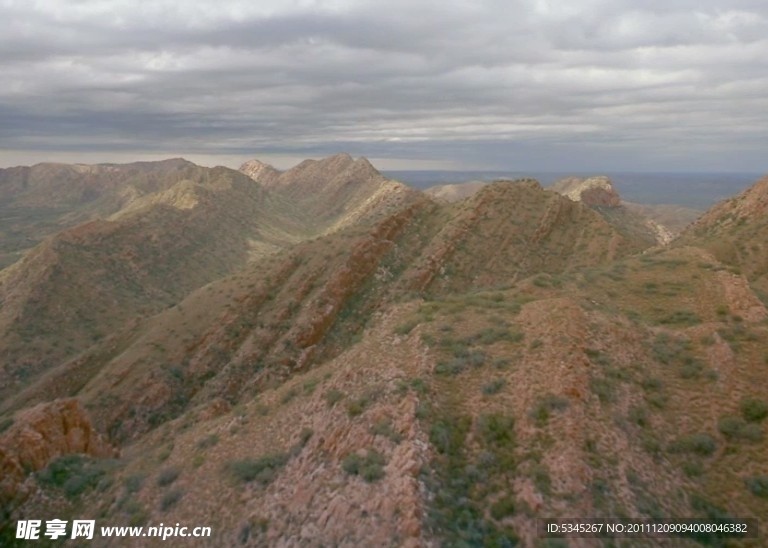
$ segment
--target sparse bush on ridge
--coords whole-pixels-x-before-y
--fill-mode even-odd
[[[711,456],[715,452],[717,445],[713,437],[705,433],[696,433],[679,438],[677,441],[670,445],[669,450],[675,453],[694,453],[703,456]]]
[[[529,416],[535,420],[540,425],[546,423],[549,419],[553,412],[557,412],[562,411],[568,407],[568,400],[562,397],[551,394],[547,394],[538,400],[537,402],[531,410]]]
[[[764,420],[768,415],[768,402],[755,398],[746,398],[742,400],[740,407],[742,414],[745,420],[752,422],[759,422]]]
[[[478,433],[485,443],[498,448],[510,448],[514,441],[514,426],[515,422],[514,417],[495,413],[490,414],[485,414],[478,417],[477,424]]]
[[[753,423],[748,423],[740,417],[734,416],[722,416],[718,422],[718,430],[728,439],[734,441],[742,440],[756,442],[762,440],[764,436],[762,428],[759,424]]]
[[[755,476],[745,479],[745,483],[749,491],[754,495],[763,498],[768,498],[768,475],[761,475],[759,476]]]
[[[240,483],[245,483],[256,481],[263,486],[269,484],[275,477],[278,470],[288,462],[288,455],[281,453],[277,453],[257,458],[249,458],[227,463],[225,466],[225,471]]]
[[[211,434],[203,438],[198,441],[197,446],[198,448],[203,449],[209,448],[215,446],[219,441],[219,436],[216,434]]]
[[[139,474],[134,474],[125,478],[124,485],[126,492],[130,493],[134,493],[140,490],[144,480],[144,476]]]
[[[157,485],[161,487],[169,485],[175,481],[178,477],[180,475],[180,471],[176,468],[168,468],[163,470],[158,474],[156,482],[157,482]]]
[[[364,395],[359,398],[349,401],[346,406],[347,412],[350,417],[354,417],[362,414],[365,410],[371,403],[371,399],[368,395]]]
[[[115,460],[97,460],[81,455],[65,455],[54,460],[45,468],[36,473],[36,478],[41,484],[61,489],[68,498],[74,498],[85,492],[98,486],[103,480],[107,472],[111,471],[115,464]]]
[[[419,320],[414,318],[403,323],[395,327],[394,332],[399,335],[403,336],[408,334],[420,323]]]
[[[602,377],[593,376],[590,380],[590,389],[597,396],[601,403],[611,403],[615,401],[615,381]]]
[[[344,398],[344,393],[336,389],[330,389],[325,393],[324,397],[328,406],[332,407],[339,401]]]
[[[398,444],[402,441],[402,435],[394,430],[390,419],[380,419],[371,427],[370,431],[372,434],[385,437]]]
[[[160,504],[160,508],[162,511],[166,511],[170,509],[174,506],[180,501],[183,496],[183,492],[179,489],[175,489],[165,494],[161,499]]]
[[[502,379],[495,379],[483,385],[482,390],[483,395],[492,395],[496,394],[501,391],[506,384],[506,380]]]
[[[506,496],[495,502],[491,506],[490,510],[492,518],[498,521],[510,515],[514,514],[516,505],[514,499],[510,496]]]
[[[347,473],[351,475],[358,475],[363,478],[366,482],[371,483],[381,479],[385,474],[383,468],[386,462],[383,456],[374,449],[370,448],[366,451],[365,457],[353,452],[343,459],[342,464],[342,469]]]

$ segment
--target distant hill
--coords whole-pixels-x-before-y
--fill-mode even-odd
[[[0,272],[0,343],[7,357],[0,375],[6,390],[71,357],[132,319],[153,314],[178,302],[191,291],[243,267],[249,262],[353,221],[363,221],[367,215],[375,216],[378,208],[386,208],[389,200],[403,202],[416,192],[382,179],[372,168],[354,172],[342,166],[323,170],[324,162],[315,163],[314,183],[343,186],[331,194],[334,210],[318,213],[312,208],[257,183],[240,172],[224,168],[202,168],[180,159],[165,162],[99,166],[39,166],[21,171],[22,183],[6,176],[6,193],[12,203],[33,207],[42,206],[46,191],[61,198],[58,224],[68,225],[63,219],[94,216],[93,220],[63,230],[47,237],[13,265]],[[303,170],[293,170],[280,179],[290,190],[293,180],[305,175]],[[83,189],[99,193],[100,198],[80,200]],[[307,201],[312,201],[312,189],[306,188]],[[42,169],[47,178],[32,176]],[[29,230],[38,230],[30,221]],[[347,196],[343,188],[353,189]]]
[[[159,162],[139,162],[121,166],[110,164],[95,165],[39,164],[34,166],[0,169],[0,269],[18,260],[23,252],[37,244],[45,237],[68,227],[90,220],[108,217],[142,196],[166,190],[193,175],[198,166],[181,159],[172,159]]]
[[[318,231],[328,232],[389,212],[414,199],[418,193],[402,184],[385,178],[364,158],[355,159],[346,154],[339,154],[320,160],[306,160],[283,173],[259,162],[248,162],[239,168],[274,194],[281,197],[294,206],[304,217],[309,218]]]
[[[649,172],[645,173],[603,172],[603,175],[608,176],[621,196],[629,202],[651,205],[675,205],[703,211],[720,201],[741,191],[760,177],[760,173],[715,173],[701,172],[679,173]],[[505,170],[507,171],[434,171],[425,170],[421,171],[386,171],[385,175],[420,189],[426,189],[433,186],[456,184],[468,181],[480,181],[489,182],[498,179],[534,178],[547,188],[561,179],[570,177],[587,178],[593,176],[593,173],[572,173]]]
[[[471,196],[480,190],[489,183],[484,181],[469,181],[464,183],[449,184],[432,186],[424,190],[425,194],[429,195],[439,200],[450,202],[454,202]]]
[[[575,201],[582,201],[600,213],[609,222],[632,238],[638,238],[666,245],[676,233],[661,222],[660,219],[669,220],[675,227],[686,226],[690,221],[690,212],[684,208],[656,206],[640,206],[623,202],[615,189],[611,180],[604,176],[586,178],[568,177],[557,181],[549,188]],[[460,200],[471,196],[489,183],[482,181],[473,181],[465,183],[439,185],[428,188],[424,192],[441,200],[451,202]],[[679,219],[673,215],[679,211],[684,218]]]

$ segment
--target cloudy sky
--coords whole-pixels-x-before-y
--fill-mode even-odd
[[[372,158],[380,168],[402,168],[665,171],[768,171],[768,3],[764,0],[439,0],[186,0],[0,0],[0,166],[45,161],[126,161],[139,158],[181,156],[207,164],[237,165],[243,158],[258,157],[285,167],[298,159],[343,151]]]

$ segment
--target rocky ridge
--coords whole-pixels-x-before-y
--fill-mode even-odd
[[[580,201],[590,206],[607,207],[617,207],[621,205],[621,200],[610,179],[605,176],[597,176],[588,178],[580,178],[574,177],[561,179],[552,186],[553,190],[565,196],[574,201]]]
[[[555,515],[655,516],[712,519],[716,516],[761,516],[768,511],[762,491],[766,450],[766,301],[757,290],[761,275],[750,261],[726,263],[712,246],[730,234],[752,255],[761,249],[760,185],[746,198],[735,222],[722,212],[706,229],[665,248],[655,247],[625,210],[596,193],[586,193],[593,205],[563,197],[530,180],[496,182],[460,202],[439,203],[380,179],[364,162],[342,155],[304,164],[291,182],[255,163],[246,168],[269,183],[234,178],[221,187],[239,182],[279,204],[324,200],[325,191],[347,203],[322,221],[326,228],[369,204],[371,211],[338,229],[297,243],[190,292],[174,306],[128,325],[36,382],[9,403],[17,414],[0,439],[19,431],[24,408],[51,395],[75,396],[94,418],[90,428],[109,433],[109,442],[120,445],[123,467],[110,471],[104,485],[62,505],[54,489],[30,475],[22,481],[30,496],[11,516],[30,516],[44,508],[99,515],[119,523],[207,523],[214,527],[216,544],[440,545],[460,539],[468,545],[535,545],[537,518]],[[99,221],[66,234],[67,246],[111,237],[112,221]],[[174,193],[162,195],[168,211],[196,211]],[[297,180],[318,193],[299,198]],[[36,449],[43,467],[57,456]],[[201,205],[210,198],[203,190],[194,195]]]

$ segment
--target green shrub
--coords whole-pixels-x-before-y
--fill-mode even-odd
[[[694,357],[689,355],[682,357],[682,364],[679,370],[680,376],[685,379],[690,379],[697,378],[703,372],[704,368],[703,363]]]
[[[663,387],[663,382],[661,379],[654,377],[649,377],[641,381],[641,386],[645,391],[650,392],[660,391]]]
[[[363,478],[366,482],[371,483],[376,481],[384,477],[384,466],[386,462],[383,456],[373,449],[368,449],[364,457],[354,453],[347,455],[342,462],[342,469],[347,473],[351,475],[358,475]]]
[[[665,364],[669,364],[677,360],[681,355],[690,351],[690,343],[673,337],[665,333],[660,333],[655,338],[651,346],[652,353],[655,359],[661,363]]]
[[[320,380],[316,379],[309,379],[304,382],[302,386],[303,386],[303,389],[306,394],[312,394],[316,388]]]
[[[744,398],[741,403],[741,412],[745,420],[752,422],[759,422],[768,417],[768,402],[754,398]]]
[[[129,493],[135,493],[140,490],[144,480],[144,476],[139,474],[135,474],[125,478],[124,484],[125,490]]]
[[[416,392],[420,394],[426,394],[428,391],[428,387],[426,383],[423,379],[419,378],[413,378],[410,383],[411,388]]]
[[[503,379],[495,379],[483,385],[482,390],[483,395],[493,395],[498,393],[506,385],[506,381]]]
[[[718,430],[728,439],[738,437],[740,431],[745,422],[737,416],[726,416],[719,419],[718,424]]]
[[[173,507],[180,501],[183,496],[183,491],[176,489],[165,494],[161,499],[160,504],[160,508],[162,511],[166,511]]]
[[[414,318],[407,321],[395,327],[394,332],[399,335],[407,335],[420,323],[419,320]]]
[[[441,375],[456,375],[464,371],[469,365],[466,358],[455,358],[449,361],[442,361],[437,364],[435,368],[435,373]]]
[[[158,475],[156,482],[158,486],[163,487],[172,484],[177,479],[180,474],[179,470],[175,468],[168,468],[161,471]]]
[[[477,429],[480,436],[487,444],[497,447],[507,447],[511,446],[514,440],[514,417],[495,413],[491,414],[485,414],[480,416],[477,421]]]
[[[756,496],[763,498],[768,498],[768,475],[759,475],[761,476],[756,476],[745,479],[746,486],[751,493]]]
[[[593,393],[598,396],[601,403],[611,403],[615,401],[615,383],[613,380],[601,377],[592,377],[590,380],[590,387]]]
[[[515,513],[515,502],[513,498],[508,496],[497,501],[491,505],[491,516],[497,521]]]
[[[198,441],[197,445],[199,449],[204,449],[212,447],[216,445],[219,441],[219,436],[215,434],[211,434]]]
[[[393,429],[391,421],[388,419],[381,419],[372,426],[370,430],[372,434],[385,437],[398,444],[402,441],[402,436]]]
[[[691,311],[676,311],[664,317],[659,320],[660,325],[661,324],[694,325],[702,323],[698,315]]]
[[[65,455],[51,462],[47,467],[36,474],[37,479],[41,484],[61,489],[67,497],[72,498],[76,497],[88,490],[95,488],[104,477],[107,472],[111,471],[115,464],[113,460],[105,460],[101,461],[80,455]]]
[[[726,438],[733,441],[740,440],[756,442],[763,439],[763,432],[761,426],[755,423],[747,423],[741,417],[733,416],[723,416],[718,422],[718,429]]]
[[[546,466],[541,463],[536,463],[531,470],[533,482],[539,492],[543,494],[549,494],[551,489],[551,479],[549,471]]]
[[[450,455],[454,455],[460,453],[463,448],[466,435],[471,425],[471,419],[465,415],[451,420],[438,420],[431,425],[429,435],[430,442],[434,445],[438,453]]]
[[[314,430],[310,428],[306,427],[301,430],[299,435],[299,439],[298,446],[301,448],[305,447],[306,445],[314,434]]]
[[[512,331],[508,328],[492,327],[488,327],[476,334],[473,338],[480,344],[485,345],[489,345],[499,341],[506,341],[515,343],[521,341],[524,337],[524,333],[517,331]]]
[[[715,440],[709,434],[703,433],[697,433],[682,437],[675,442],[670,447],[670,451],[678,453],[694,453],[703,456],[711,456],[715,451],[717,446]]]
[[[354,400],[349,401],[346,406],[347,412],[350,417],[354,417],[362,414],[366,408],[370,405],[371,401],[368,396],[362,396]]]
[[[247,483],[252,481],[256,481],[262,485],[266,485],[273,481],[279,469],[286,464],[288,457],[286,454],[273,454],[254,459],[250,458],[231,462],[225,465],[225,470],[237,481],[241,483]]]
[[[634,406],[629,409],[628,413],[628,417],[630,421],[631,421],[639,426],[644,427],[648,426],[649,422],[647,410],[644,407]]]
[[[330,389],[325,393],[324,397],[329,407],[334,406],[339,401],[344,398],[344,393],[336,389]]]
[[[297,388],[295,387],[293,388],[292,388],[284,394],[283,395],[281,399],[281,404],[285,404],[290,402],[291,401],[297,396],[299,392]]]
[[[536,403],[529,414],[538,424],[543,424],[547,422],[551,416],[553,412],[557,412],[562,411],[568,407],[568,400],[562,397],[551,394],[547,394]]]

